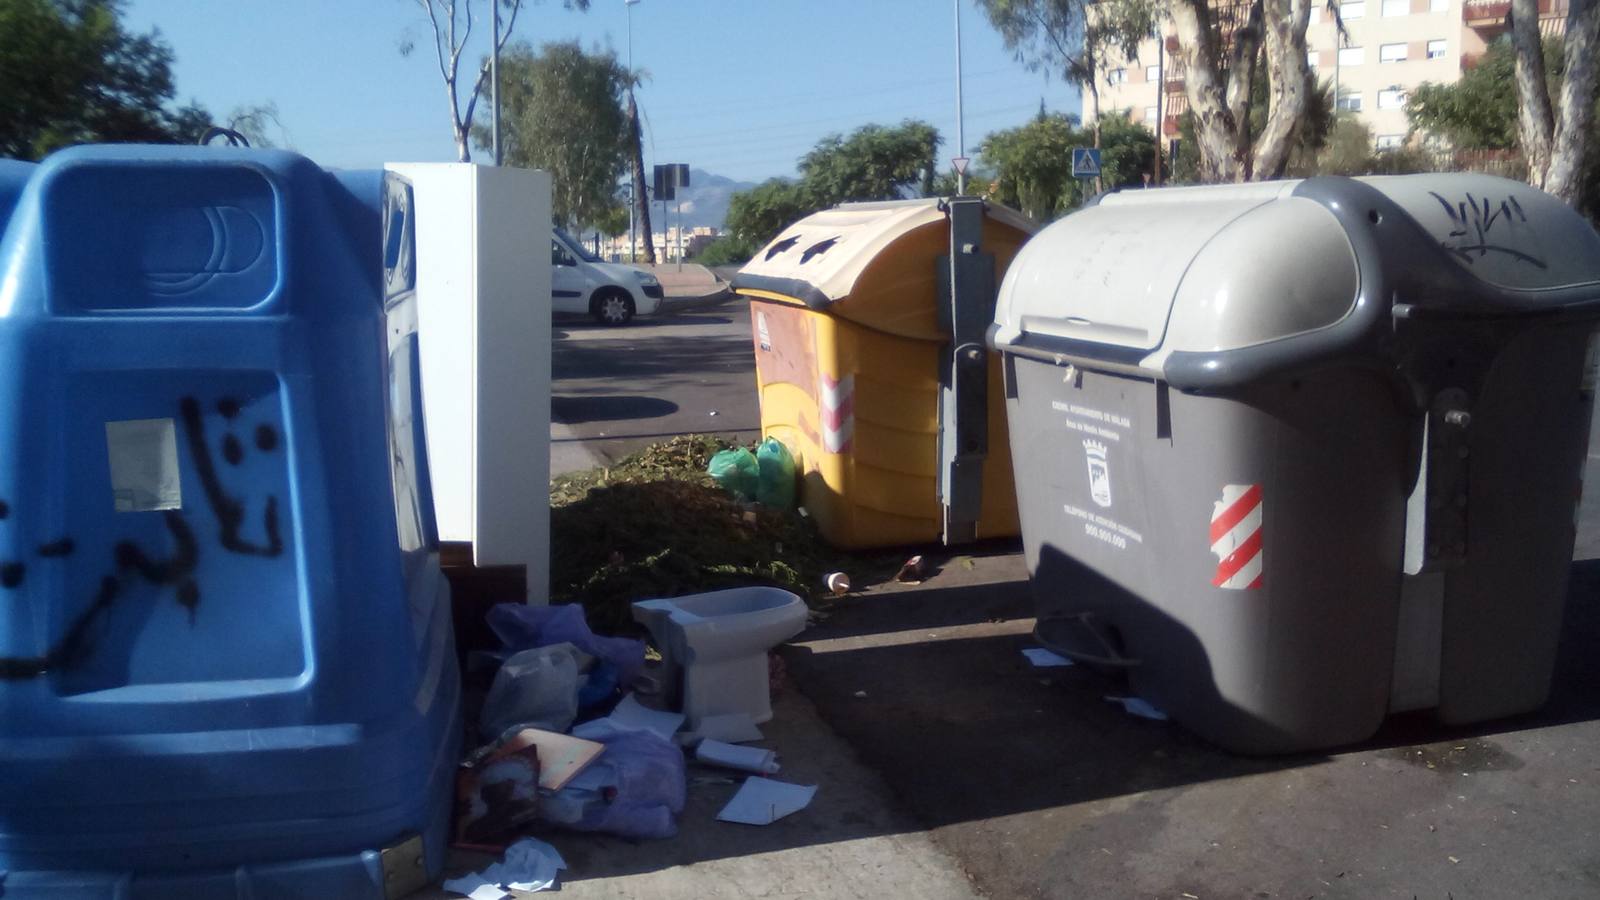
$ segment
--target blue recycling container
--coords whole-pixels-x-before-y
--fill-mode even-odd
[[[445,580],[440,575],[421,419],[409,184],[378,171],[329,172],[290,152],[191,147],[97,146],[62,151],[38,165],[0,165],[0,874],[0,895],[11,898],[379,898],[442,868],[459,731],[459,693]]]

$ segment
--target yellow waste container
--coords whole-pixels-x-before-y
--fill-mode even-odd
[[[781,439],[793,452],[803,473],[802,502],[830,544],[851,549],[946,541],[946,504],[941,501],[941,392],[950,393],[952,344],[950,303],[951,206],[937,199],[843,205],[808,216],[784,231],[736,275],[733,289],[750,300],[763,436]],[[978,381],[988,420],[977,423],[989,440],[973,466],[981,465],[981,501],[959,539],[1016,536],[1019,529],[998,356],[967,341],[969,360],[987,361],[987,384]],[[981,239],[961,244],[982,265],[979,319],[992,320],[994,292],[1016,252],[1037,228],[1029,219],[1005,207],[966,201],[975,214],[981,209]]]

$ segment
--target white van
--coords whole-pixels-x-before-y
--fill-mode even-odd
[[[605,325],[623,325],[637,315],[652,315],[659,309],[664,294],[660,282],[654,275],[628,265],[607,263],[583,248],[583,244],[561,229],[555,228],[552,241],[552,308],[554,312],[588,315]]]

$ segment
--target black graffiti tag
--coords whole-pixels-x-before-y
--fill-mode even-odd
[[[93,601],[76,616],[63,635],[42,657],[0,657],[0,680],[21,680],[39,677],[56,668],[69,668],[82,662],[92,647],[93,628],[99,619],[110,612],[128,579],[139,578],[156,585],[178,585],[179,600],[193,613],[199,597],[198,587],[191,576],[198,562],[198,546],[193,533],[178,511],[168,509],[164,514],[164,521],[177,547],[174,557],[166,560],[153,560],[132,542],[120,542],[115,549],[117,573],[103,577]]]
[[[244,519],[244,505],[239,499],[228,494],[224,489],[205,439],[204,425],[199,402],[194,397],[184,397],[180,402],[186,440],[208,504],[216,517],[221,530],[219,539],[224,548],[236,553],[274,558],[282,553],[283,545],[278,526],[276,496],[267,497],[263,524],[267,542],[264,546],[240,538],[240,529]]]
[[[162,518],[175,543],[175,554],[169,559],[154,559],[132,541],[119,542],[114,549],[115,573],[103,577],[92,601],[71,621],[62,637],[41,657],[0,657],[0,681],[37,678],[55,669],[80,665],[92,650],[95,625],[110,611],[129,582],[140,580],[156,586],[174,586],[177,602],[188,611],[192,623],[200,602],[200,588],[193,577],[201,553],[194,532],[178,510],[165,510]],[[220,526],[219,541],[226,550],[237,554],[270,558],[280,556],[283,550],[275,496],[267,496],[263,517],[265,544],[252,543],[239,536],[244,517],[244,502],[226,492],[206,442],[200,403],[191,396],[179,401],[187,444],[207,502]],[[70,556],[76,548],[71,537],[64,537],[38,547],[39,555],[45,558]],[[259,449],[268,453],[277,447],[277,434],[264,424],[257,429],[256,442]],[[14,588],[22,582],[22,564],[8,563],[0,578]],[[218,411],[230,421],[239,414],[239,405],[228,397],[219,402]],[[9,513],[9,508],[0,500],[0,520]]]
[[[1496,204],[1487,197],[1480,200],[1469,193],[1465,193],[1465,199],[1452,203],[1437,192],[1429,192],[1445,210],[1450,219],[1451,229],[1447,240],[1441,242],[1442,247],[1470,264],[1493,253],[1506,255],[1521,262],[1543,269],[1547,268],[1546,261],[1526,251],[1501,243],[1492,242],[1491,235],[1498,223],[1502,234],[1529,220],[1514,196],[1508,196]]]

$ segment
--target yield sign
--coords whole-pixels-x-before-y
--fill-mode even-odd
[[[970,162],[970,158],[963,156],[959,156],[951,159],[955,169],[958,174],[965,175],[968,166]]]

